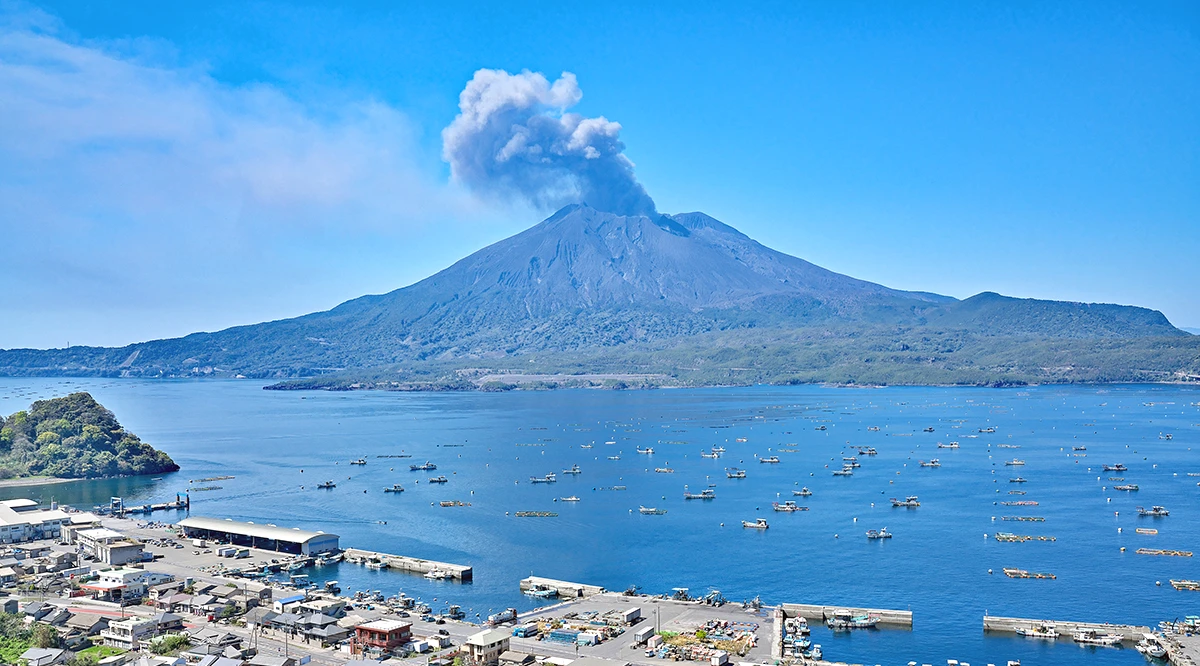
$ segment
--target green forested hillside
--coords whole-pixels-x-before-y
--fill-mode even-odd
[[[34,402],[29,410],[17,412],[6,419],[0,417],[0,479],[27,476],[47,476],[63,478],[90,478],[161,473],[176,471],[180,468],[167,454],[156,450],[122,427],[111,412],[102,406],[87,392],[79,392],[60,398]]]

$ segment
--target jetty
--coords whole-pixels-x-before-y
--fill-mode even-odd
[[[603,587],[534,576],[530,576],[520,581],[520,590],[524,592],[535,589],[553,589],[557,591],[560,598],[567,599],[576,599],[601,594],[607,591]]]
[[[984,616],[983,621],[984,632],[1009,633],[1016,633],[1017,629],[1029,630],[1047,624],[1053,624],[1059,632],[1068,636],[1078,631],[1095,631],[1099,633],[1110,633],[1120,635],[1123,639],[1135,642],[1142,639],[1143,634],[1152,632],[1150,627],[1142,626],[1053,620]]]
[[[410,573],[424,574],[436,570],[444,571],[450,574],[450,578],[465,582],[473,580],[473,570],[470,566],[446,563],[392,554],[369,551],[352,548],[348,548],[344,552],[345,558],[349,561],[375,561],[386,563],[387,568]]]
[[[863,608],[835,605],[821,605],[784,603],[780,607],[783,613],[783,619],[794,617],[802,617],[808,620],[823,622],[837,613],[843,613],[848,612],[853,615],[878,615],[880,626],[911,629],[913,625],[913,616],[911,611]]]

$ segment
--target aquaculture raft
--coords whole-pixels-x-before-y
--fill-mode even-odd
[[[516,517],[558,517],[559,514],[555,512],[543,511],[518,511],[513,515]]]
[[[1193,557],[1193,551],[1158,549],[1139,548],[1136,552],[1143,555],[1169,556],[1186,557]]]
[[[1006,576],[1010,578],[1031,579],[1056,579],[1056,575],[1052,573],[1036,572],[1030,572],[1022,569],[1014,568],[1004,568],[1003,571]]]

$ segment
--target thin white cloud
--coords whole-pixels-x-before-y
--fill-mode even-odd
[[[319,114],[268,85],[228,86],[215,80],[200,68],[157,66],[97,45],[74,43],[34,25],[15,26],[11,23],[0,31],[0,172],[8,211],[36,217],[40,224],[71,224],[101,216],[127,224],[162,224],[165,219],[226,220],[236,216],[242,224],[351,224],[379,228],[427,220],[432,216],[467,214],[472,203],[438,180],[435,169],[421,168],[413,129],[403,114],[391,106],[372,100],[353,101],[328,114]]]

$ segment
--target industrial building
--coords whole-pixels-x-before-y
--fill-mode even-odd
[[[314,555],[339,550],[339,537],[335,534],[307,531],[296,528],[284,528],[271,524],[260,524],[223,519],[200,517],[189,517],[177,523],[188,537],[209,539],[244,546],[293,554]]]
[[[59,509],[56,504],[52,504],[50,509],[41,508],[35,500],[29,499],[0,500],[0,543],[12,543],[40,539],[57,538],[60,534],[63,524],[71,524],[71,515]]]

